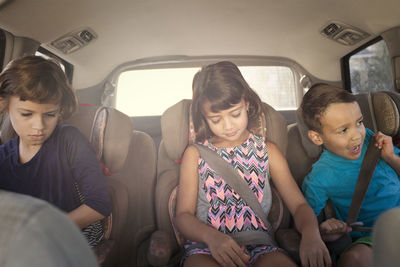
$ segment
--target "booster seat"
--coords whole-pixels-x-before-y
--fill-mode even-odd
[[[112,228],[109,232],[109,240],[114,240],[111,251],[105,247],[98,246],[96,250],[99,260],[103,260],[102,266],[114,266],[117,262],[118,266],[144,266],[149,264],[144,256],[150,235],[155,230],[154,199],[154,190],[156,174],[156,155],[154,142],[148,134],[139,131],[135,131],[130,117],[113,108],[81,105],[76,113],[66,122],[75,126],[84,133],[98,150],[98,156],[102,163],[110,189],[113,201],[112,222]]]
[[[179,163],[182,155],[186,147],[195,140],[193,136],[194,132],[191,126],[190,111],[191,100],[182,100],[169,108],[164,112],[161,118],[162,140],[159,148],[157,174],[156,195],[156,205],[157,231],[152,236],[148,255],[151,264],[155,266],[172,265],[179,263],[180,242],[180,238],[179,234],[174,232],[173,224],[174,220],[175,198],[176,188],[179,181]],[[276,144],[283,153],[285,153],[287,144],[287,137],[286,122],[282,115],[267,104],[263,103],[263,115],[261,119],[261,127],[266,129],[266,135],[266,139]],[[290,216],[288,211],[282,202],[278,194],[275,189],[274,198],[269,218],[275,229],[289,228]],[[259,128],[251,130],[259,134],[265,131]],[[275,233],[278,234],[279,230]]]

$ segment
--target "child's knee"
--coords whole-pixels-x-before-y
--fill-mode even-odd
[[[363,244],[358,244],[351,248],[342,255],[339,261],[339,265],[340,267],[351,266],[371,266],[372,264],[372,250],[370,246]]]

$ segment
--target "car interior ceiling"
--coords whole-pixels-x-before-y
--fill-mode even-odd
[[[327,83],[341,87],[355,94],[363,114],[365,126],[374,130],[391,131],[388,135],[393,136],[396,144],[400,146],[400,93],[400,16],[394,17],[392,8],[399,6],[396,0],[388,0],[385,11],[388,15],[384,23],[376,23],[380,18],[371,7],[362,7],[366,14],[356,14],[355,24],[365,39],[355,45],[338,45],[338,41],[327,40],[320,41],[323,25],[314,26],[317,37],[311,34],[309,42],[301,42],[298,48],[285,44],[281,46],[292,48],[286,55],[278,49],[280,40],[263,36],[262,41],[277,47],[263,50],[259,43],[253,50],[246,48],[235,52],[234,46],[227,46],[226,41],[215,44],[215,50],[211,47],[195,46],[193,33],[187,34],[194,52],[189,48],[170,43],[171,47],[158,50],[159,44],[149,44],[143,50],[143,57],[138,51],[141,43],[132,44],[132,54],[114,53],[104,54],[104,60],[113,61],[92,70],[91,64],[100,62],[83,49],[97,49],[96,42],[101,43],[102,32],[95,32],[91,27],[64,27],[58,32],[42,33],[32,28],[33,36],[26,36],[20,25],[6,25],[12,15],[22,17],[16,10],[23,5],[17,1],[0,1],[0,22],[0,50],[1,70],[13,59],[26,55],[33,55],[38,51],[47,56],[56,58],[67,65],[66,72],[73,85],[77,85],[76,92],[80,105],[77,113],[68,121],[86,135],[91,142],[97,137],[101,141],[93,146],[102,153],[100,159],[107,172],[108,183],[113,200],[113,215],[103,223],[109,227],[108,244],[101,248],[105,254],[101,262],[101,267],[134,266],[149,266],[149,247],[157,245],[167,249],[152,260],[160,266],[178,263],[180,254],[179,234],[174,227],[175,192],[179,179],[179,169],[183,151],[189,144],[191,100],[177,99],[176,103],[167,107],[161,115],[138,116],[125,114],[116,107],[117,86],[119,75],[125,71],[158,68],[200,67],[207,63],[225,59],[244,64],[289,66],[294,70],[295,107],[276,109],[264,101],[264,113],[270,115],[265,122],[270,128],[272,139],[285,154],[291,171],[299,187],[321,151],[311,144],[299,115],[298,107],[303,95],[312,84]],[[388,51],[388,60],[393,74],[392,87],[381,86],[382,92],[352,92],[350,59],[359,52],[383,39]],[[83,32],[95,41],[87,44],[80,43],[81,50],[64,54],[53,45],[57,42]],[[0,120],[0,145],[16,135],[8,118],[4,115]],[[293,219],[283,204],[284,213],[281,228],[293,228]],[[133,12],[152,9],[158,1],[151,1]],[[308,58],[300,52],[312,45],[315,56]],[[297,12],[291,8],[289,13],[293,16],[299,13],[309,11],[300,5],[296,4],[301,10]],[[235,14],[243,8],[244,3],[238,3],[237,10],[228,9],[227,14]],[[101,10],[101,14],[114,10],[122,12],[121,5],[117,5],[111,10]],[[369,24],[362,19],[369,14],[375,19]],[[179,28],[176,23],[166,20],[165,24]],[[282,38],[283,33],[274,28],[273,33]],[[158,240],[153,233],[167,233]],[[343,19],[351,17],[351,12],[346,10]],[[326,47],[332,48],[332,56],[326,54]],[[131,7],[122,13],[126,15],[135,9]],[[141,22],[145,22],[143,14],[137,14]],[[333,22],[318,16],[318,21]],[[161,11],[155,10],[149,14],[159,15]],[[196,7],[204,11],[204,6],[197,3]],[[158,56],[157,51],[168,53],[164,56]],[[314,39],[319,39],[318,45],[311,44]],[[325,64],[317,62],[319,54]],[[34,4],[28,3],[35,11],[38,7]],[[69,14],[74,11],[70,7],[65,9]],[[101,5],[111,9],[112,3]],[[95,6],[95,0],[86,2]],[[59,20],[53,24],[62,27]],[[184,55],[178,54],[180,46]],[[160,43],[167,33],[160,36]],[[259,14],[252,6],[252,12]],[[133,33],[138,30],[131,26]],[[278,55],[272,54],[276,48]],[[148,105],[158,105],[149,101]],[[250,38],[248,45],[255,40]],[[324,215],[328,218],[330,210]],[[311,19],[306,22],[311,26]],[[295,41],[289,36],[287,40]],[[99,19],[96,15],[93,22]],[[321,5],[314,2],[322,10]],[[50,5],[51,0],[45,0]]]

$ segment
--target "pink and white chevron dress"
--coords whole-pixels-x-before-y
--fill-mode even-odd
[[[254,262],[259,255],[278,250],[273,240],[268,234],[268,230],[261,220],[256,214],[224,179],[218,175],[206,161],[199,157],[198,166],[199,181],[198,186],[198,197],[196,213],[196,217],[204,223],[212,227],[235,238],[240,245],[244,245],[251,258],[250,262]],[[269,181],[269,171],[267,147],[263,138],[250,133],[248,138],[239,146],[224,148],[217,148],[207,139],[203,144],[217,153],[233,167],[247,183],[260,203],[265,213],[268,214],[271,206],[271,191]],[[186,252],[186,257],[195,254],[210,254],[210,252],[205,244],[190,241],[186,241],[184,245]],[[250,244],[241,238],[241,233],[250,231],[254,232],[261,237],[259,242],[254,243],[253,239]]]

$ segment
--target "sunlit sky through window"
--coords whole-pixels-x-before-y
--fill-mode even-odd
[[[120,75],[117,86],[116,103],[116,108],[122,112],[130,116],[154,116],[161,115],[168,108],[182,99],[192,99],[192,81],[195,74],[201,68],[167,68],[165,69],[151,69],[126,71]],[[276,109],[296,109],[296,90],[293,72],[290,68],[279,66],[245,66],[240,68],[243,75],[249,84],[259,95],[261,100],[271,105]]]

